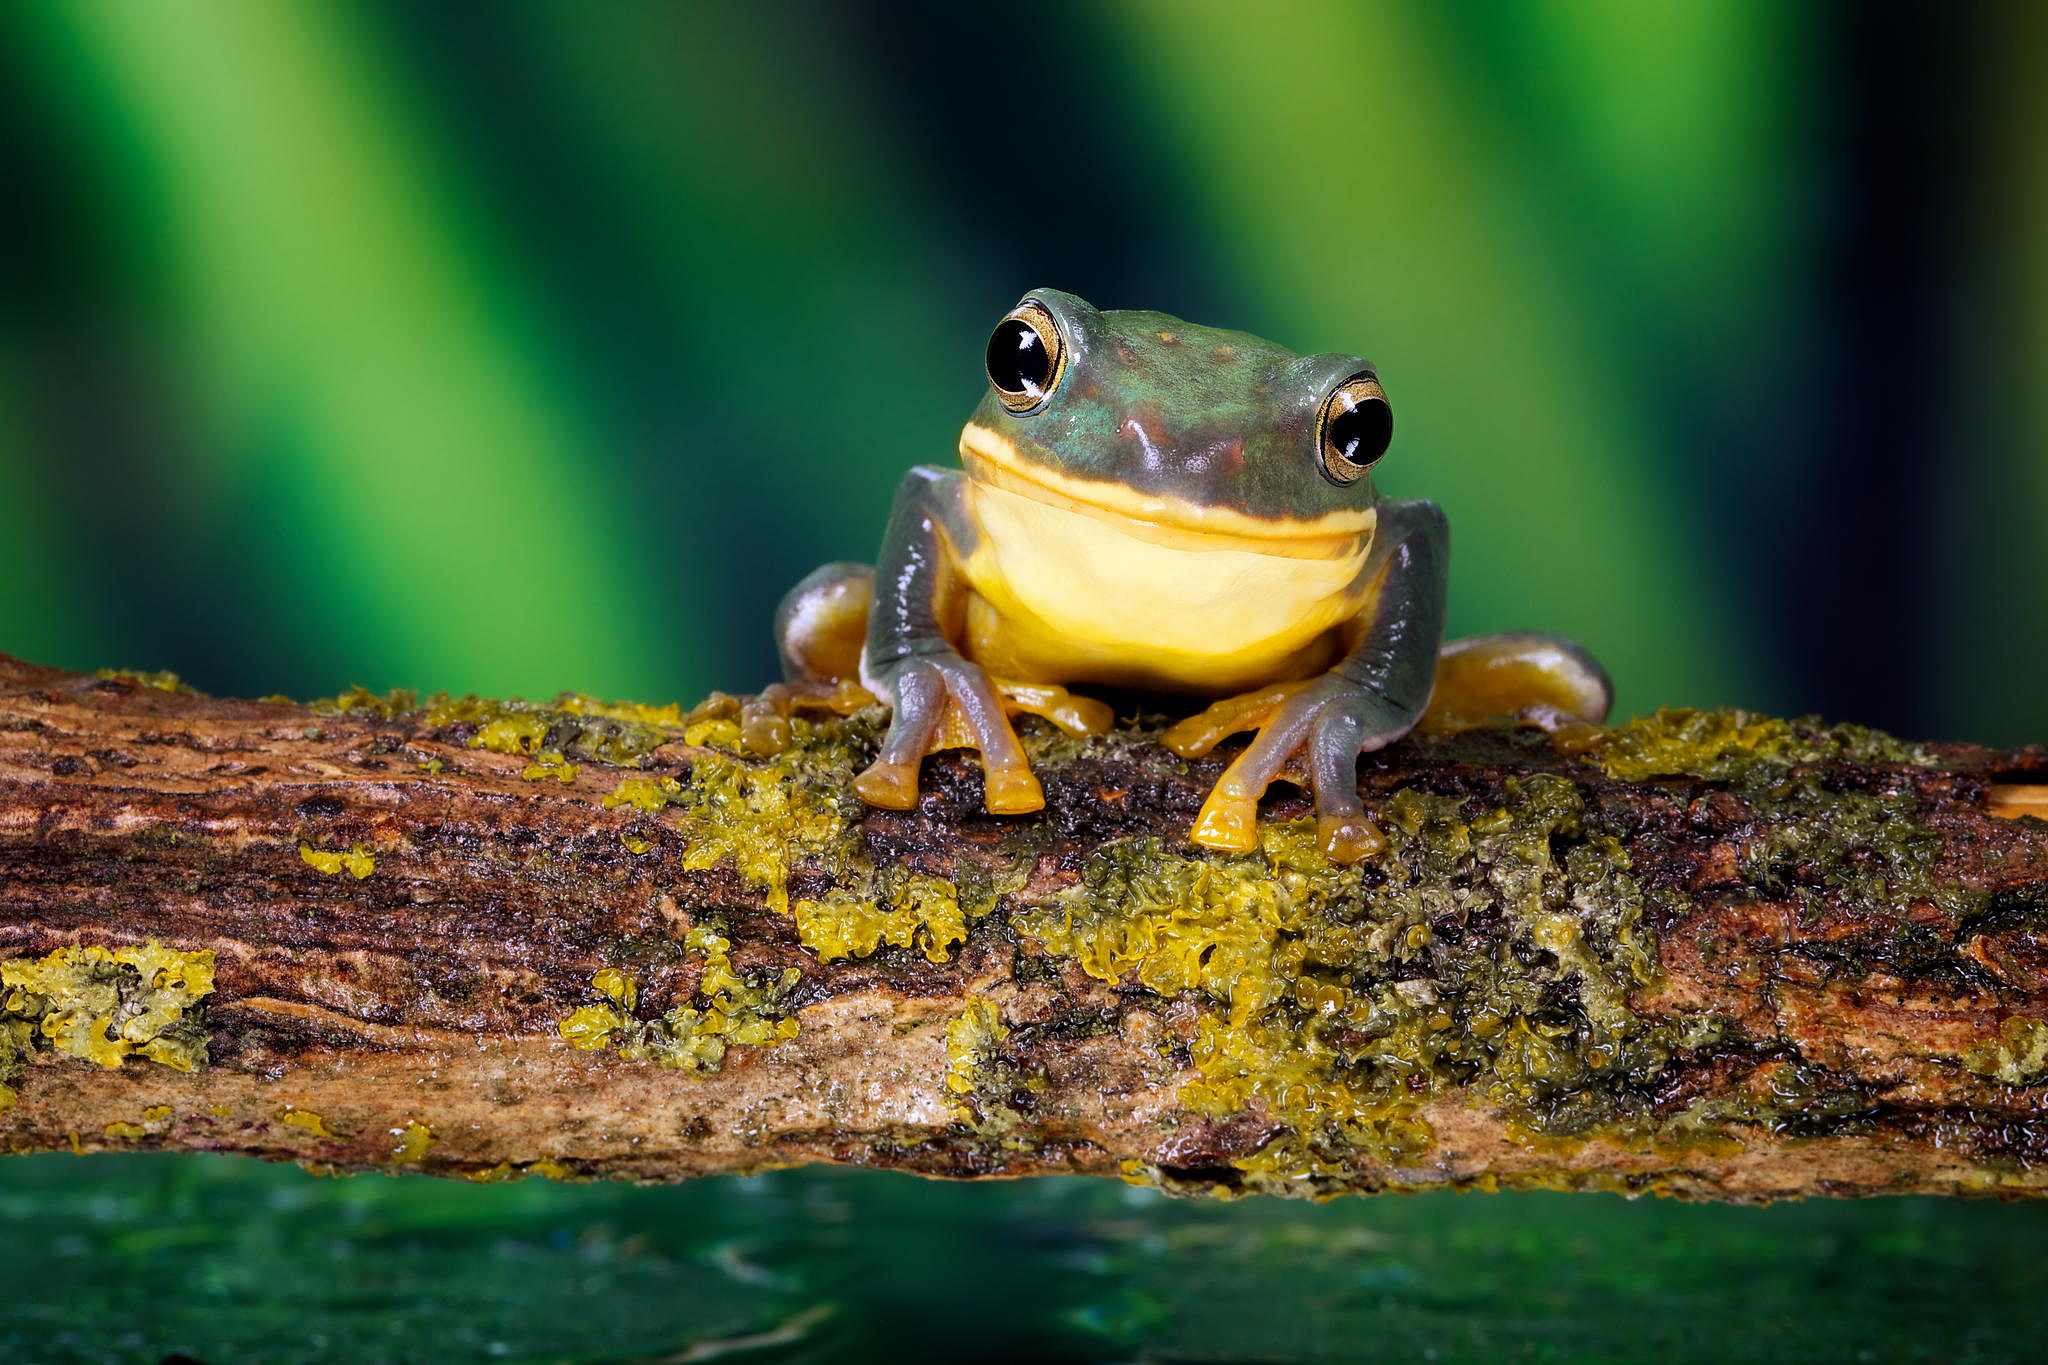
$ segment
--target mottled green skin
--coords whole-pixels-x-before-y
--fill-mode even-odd
[[[1246,333],[1196,325],[1153,311],[1101,311],[1071,294],[1045,288],[1026,295],[1052,313],[1068,346],[1065,376],[1042,405],[1021,414],[1008,410],[991,388],[971,419],[1007,437],[1025,457],[1074,477],[1124,485],[1142,492],[1274,519],[1313,519],[1331,511],[1372,508],[1377,499],[1369,474],[1341,486],[1321,474],[1316,420],[1320,406],[1340,380],[1376,371],[1366,360],[1346,354],[1301,355]]]

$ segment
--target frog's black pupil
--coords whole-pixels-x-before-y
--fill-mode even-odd
[[[1038,332],[1023,320],[1013,318],[1000,323],[994,331],[988,344],[986,361],[987,371],[994,386],[1004,393],[1036,396],[1043,393],[1052,376],[1052,358]]]
[[[1337,411],[1330,419],[1327,436],[1332,447],[1355,465],[1369,465],[1381,457],[1390,443],[1392,426],[1390,404],[1374,396],[1364,400],[1353,407]]]

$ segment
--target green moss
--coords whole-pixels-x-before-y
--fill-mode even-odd
[[[415,690],[402,690],[379,696],[357,686],[338,696],[309,704],[318,713],[384,721],[415,719],[420,726],[472,747],[533,758],[545,764],[588,762],[633,767],[660,746],[679,738],[683,717],[678,707],[646,707],[628,703],[605,703],[567,693],[549,704],[437,694],[422,702]]]
[[[102,668],[96,671],[99,678],[110,680],[128,680],[150,688],[176,694],[199,696],[205,695],[185,682],[175,673],[167,670],[145,671],[120,668]]]
[[[1595,761],[1612,776],[1629,782],[1668,776],[1688,776],[1716,782],[1753,782],[1781,775],[1792,766],[1830,763],[1928,765],[1935,761],[1930,750],[1865,727],[1844,724],[1829,726],[1812,717],[1789,721],[1733,709],[1706,710],[1666,709],[1612,728],[1594,752]]]
[[[83,946],[59,949],[39,959],[0,960],[0,1109],[14,1102],[10,1084],[19,1078],[33,1052],[45,1049],[117,1069],[131,1054],[186,1072],[207,1061],[207,1039],[196,1005],[213,990],[214,955],[210,950],[189,952],[171,949],[153,941],[142,946],[111,949]]]
[[[591,990],[604,999],[578,1008],[558,1024],[559,1035],[579,1050],[614,1050],[623,1057],[699,1074],[719,1070],[730,1047],[769,1045],[797,1036],[799,1027],[786,1002],[802,975],[790,967],[771,977],[761,972],[743,977],[732,970],[728,941],[709,927],[697,926],[685,934],[684,947],[703,956],[704,964],[693,1003],[673,1008],[657,1019],[641,1020],[632,1014],[639,996],[637,985],[615,968],[602,969],[592,976]]]
[[[1931,928],[1914,929],[1906,915],[1913,903],[1935,906],[1958,920],[1974,915],[1989,902],[1989,893],[1957,886],[1938,877],[1943,837],[1917,822],[1919,799],[1911,790],[1848,791],[1831,788],[1817,773],[1802,771],[1751,797],[1759,817],[1757,834],[1744,841],[1738,870],[1765,893],[1798,904],[1809,923],[1831,906],[1843,906],[1871,924],[1874,931],[1814,947],[1862,973],[1879,966],[1913,967],[1912,959],[1952,960],[1948,938]]]

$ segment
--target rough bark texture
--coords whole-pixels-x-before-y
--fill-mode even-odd
[[[1384,859],[1346,871],[1314,863],[1291,789],[1276,795],[1265,854],[1201,856],[1180,838],[1223,760],[1176,761],[1137,727],[1085,743],[1027,727],[1051,804],[1041,817],[989,818],[970,758],[941,756],[913,813],[864,810],[842,788],[878,733],[873,714],[799,727],[799,750],[769,764],[736,753],[730,725],[616,710],[268,703],[200,698],[136,680],[60,673],[0,658],[0,1031],[18,1099],[0,1122],[11,1150],[210,1149],[338,1167],[660,1180],[823,1160],[959,1177],[1113,1173],[1187,1190],[1332,1192],[1446,1184],[1604,1188],[1734,1200],[1887,1192],[2040,1193],[2048,1166],[2048,822],[1994,816],[1993,788],[2048,771],[2048,755],[1929,746],[1732,715],[1659,718],[1573,756],[1526,731],[1410,741],[1361,765],[1361,785],[1392,843]]]

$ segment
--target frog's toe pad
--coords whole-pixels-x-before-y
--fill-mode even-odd
[[[1333,863],[1351,864],[1375,857],[1388,847],[1386,835],[1361,814],[1345,815],[1324,815],[1318,818],[1318,843],[1321,850]]]
[[[1197,816],[1189,836],[1193,843],[1211,850],[1229,852],[1248,852],[1258,848],[1258,800],[1245,792],[1226,790],[1220,787],[1211,792]]]
[[[852,785],[856,794],[869,805],[885,809],[908,810],[916,807],[918,796],[918,771],[916,766],[882,761],[877,761],[855,778]]]

